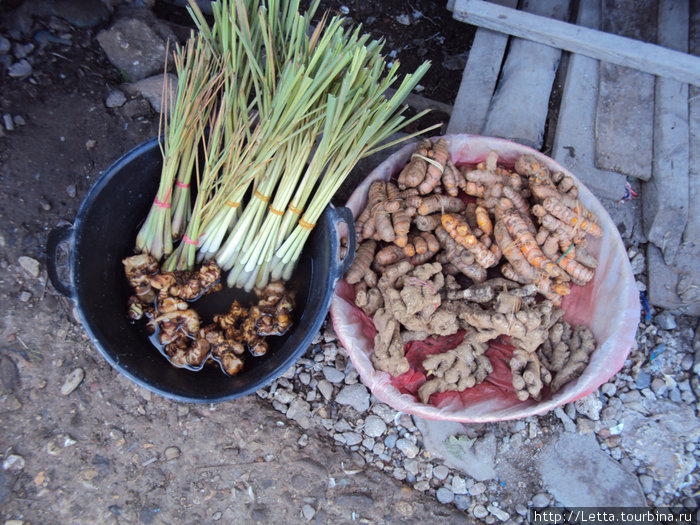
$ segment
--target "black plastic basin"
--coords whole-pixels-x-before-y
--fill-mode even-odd
[[[82,322],[94,345],[111,365],[134,382],[154,392],[179,401],[208,403],[228,400],[251,393],[283,374],[309,346],[327,314],[336,282],[345,272],[354,256],[355,248],[353,219],[349,209],[328,206],[312,232],[290,285],[296,292],[295,323],[283,337],[270,338],[271,348],[267,355],[260,358],[247,357],[243,371],[234,377],[227,376],[217,367],[205,367],[201,372],[173,367],[149,341],[142,326],[130,323],[126,316],[127,299],[131,292],[123,274],[122,258],[132,254],[136,233],[154,199],[161,171],[162,159],[156,138],[138,146],[117,160],[94,185],[82,203],[73,225],[59,226],[49,234],[47,249],[47,266],[50,279],[57,290],[75,301]],[[233,299],[244,299],[250,296],[238,289],[226,289],[212,296],[203,307],[225,313]],[[58,246],[65,242],[70,243],[69,275],[64,281],[57,273]],[[348,252],[340,259],[340,239],[338,227],[346,224],[349,238]]]

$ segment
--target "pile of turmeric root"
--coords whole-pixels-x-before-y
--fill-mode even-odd
[[[146,317],[148,332],[156,337],[162,352],[174,366],[197,370],[208,364],[218,364],[225,374],[234,375],[242,371],[246,353],[256,357],[265,355],[269,348],[266,336],[284,334],[291,325],[290,313],[294,305],[292,296],[286,291],[283,283],[279,281],[272,282],[262,290],[257,290],[258,303],[246,309],[235,300],[227,313],[213,316],[213,323],[204,326],[197,311],[192,307],[192,303],[204,295],[221,290],[220,278],[221,270],[213,260],[205,262],[196,272],[160,272],[158,262],[147,253],[124,258],[123,263],[127,280],[135,293],[128,299],[128,316],[133,322]]]
[[[521,155],[511,170],[499,164],[497,151],[475,166],[455,166],[451,161],[446,140],[431,141],[427,139],[421,142],[402,171],[390,182],[374,181],[369,188],[366,206],[356,221],[356,232],[359,243],[355,259],[344,280],[355,287],[355,302],[373,321],[377,332],[372,360],[375,367],[396,377],[410,369],[403,347],[409,341],[464,332],[464,339],[457,347],[427,357],[422,364],[428,380],[418,390],[419,399],[426,404],[433,392],[462,391],[481,383],[494,369],[486,354],[489,341],[503,336],[516,347],[508,362],[517,399],[540,399],[546,386],[553,393],[583,372],[597,343],[586,326],[571,326],[563,319],[562,298],[571,292],[571,285],[584,285],[593,279],[597,261],[586,249],[589,236],[600,237],[603,233],[592,213],[579,202],[576,181],[562,173],[551,173],[547,166],[533,155]]]

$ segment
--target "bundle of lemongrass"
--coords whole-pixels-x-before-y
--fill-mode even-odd
[[[178,93],[169,116],[164,116],[163,170],[157,197],[137,239],[137,249],[165,259],[165,269],[191,269],[196,261],[214,258],[228,272],[227,284],[248,289],[265,286],[270,279],[289,279],[309,234],[332,197],[360,159],[391,145],[386,139],[424,114],[406,118],[401,104],[429,68],[428,62],[404,78],[390,99],[384,93],[398,78],[398,62],[389,68],[381,52],[383,45],[356,30],[346,30],[342,17],[324,18],[312,31],[309,24],[319,1],[301,15],[298,0],[289,2],[250,0],[222,0],[212,3],[214,21],[210,27],[193,0],[189,9],[200,32],[176,52]],[[196,188],[189,188],[193,172]],[[173,239],[181,241],[174,252]]]

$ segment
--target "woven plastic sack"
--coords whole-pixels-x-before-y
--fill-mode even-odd
[[[577,180],[580,201],[597,216],[605,235],[599,239],[589,238],[588,250],[597,257],[599,264],[593,281],[585,287],[574,286],[571,295],[564,298],[565,319],[572,324],[583,323],[590,327],[598,344],[583,375],[563,387],[555,394],[550,394],[538,402],[531,399],[520,402],[504,379],[510,372],[500,359],[491,359],[496,369],[484,383],[458,394],[440,396],[435,405],[421,403],[416,396],[399,390],[389,374],[374,368],[369,357],[373,351],[374,326],[361,310],[354,305],[352,287],[343,280],[339,281],[331,304],[330,313],[336,334],[349,355],[362,380],[377,398],[399,411],[434,420],[449,420],[461,422],[486,422],[522,418],[543,413],[587,395],[604,383],[622,367],[630,351],[636,348],[635,336],[640,316],[639,295],[626,252],[616,227],[605,209],[587,188],[570,172],[548,157],[533,149],[504,139],[467,135],[446,136],[451,158],[456,165],[473,164],[483,161],[491,150],[497,150],[500,164],[511,168],[521,154],[531,154],[542,160],[553,171],[562,171]],[[357,187],[346,204],[356,217],[365,206],[369,185],[376,179],[388,180],[399,172],[408,161],[416,145],[410,143],[386,159]],[[499,352],[498,348],[491,348],[488,352]]]

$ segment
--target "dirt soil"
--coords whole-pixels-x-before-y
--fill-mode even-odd
[[[0,518],[28,523],[201,523],[220,520],[225,523],[276,523],[301,521],[304,504],[314,503],[316,523],[352,521],[355,511],[371,522],[424,521],[429,518],[457,519],[457,511],[439,504],[434,498],[403,487],[401,483],[374,469],[351,470],[355,457],[314,431],[305,432],[255,396],[216,406],[188,405],[169,401],[132,384],[111,368],[91,344],[77,319],[72,301],[58,294],[46,280],[45,249],[48,232],[63,221],[73,221],[85,193],[111,163],[131,148],[156,134],[159,120],[146,101],[135,97],[118,109],[105,108],[105,98],[125,80],[107,60],[94,37],[109,21],[83,30],[47,14],[5,31],[12,44],[37,44],[31,55],[33,73],[27,78],[11,78],[5,61],[0,69],[0,115],[13,117],[14,130],[0,129],[0,294],[2,298],[0,329],[0,452],[4,463],[0,475]],[[432,2],[384,2],[381,8],[357,2],[347,4],[355,20],[375,18],[367,27],[387,37],[387,44],[413,68],[412,59],[425,56],[439,62],[448,55],[463,53],[467,48],[442,46],[455,39],[446,27],[447,13]],[[454,80],[432,74],[423,94],[449,103],[456,92]],[[70,39],[69,45],[51,42],[41,46],[31,37],[41,29]],[[409,5],[425,14],[411,29],[392,21],[397,14],[413,13]],[[69,392],[68,380],[76,369],[85,374],[77,389]],[[429,42],[440,43],[424,54]],[[16,6],[8,1],[0,10]]]

